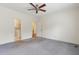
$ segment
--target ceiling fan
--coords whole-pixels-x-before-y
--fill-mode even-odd
[[[43,4],[39,6],[38,4],[34,5],[33,3],[28,3],[34,8],[30,9],[27,10],[35,10],[37,14],[39,10],[40,11],[45,12],[47,11],[43,9],[41,9],[47,5],[45,4]]]

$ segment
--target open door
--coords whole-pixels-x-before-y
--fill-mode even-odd
[[[37,33],[36,32],[36,25],[35,21],[32,21],[32,39],[35,40],[36,40]]]
[[[17,19],[15,19],[15,40],[16,42],[20,42],[21,40],[21,20]]]

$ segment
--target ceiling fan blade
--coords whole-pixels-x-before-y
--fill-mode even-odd
[[[38,7],[41,8],[47,5],[45,4],[42,5]]]
[[[46,12],[46,10],[40,9],[40,11]]]
[[[27,9],[30,10],[36,10],[34,9]]]
[[[37,7],[32,3],[28,3],[31,5],[35,8]]]

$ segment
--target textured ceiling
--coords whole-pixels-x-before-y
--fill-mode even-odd
[[[34,15],[36,15],[35,11],[30,11],[26,10],[33,7],[28,3],[0,3],[0,7],[1,6],[15,10],[23,13],[28,13]],[[59,10],[70,7],[76,4],[70,3],[46,3],[46,7],[43,8],[47,10],[45,13],[40,11],[37,15],[41,15],[46,14],[57,11],[58,10]],[[39,5],[41,4],[40,2]],[[77,3],[77,5],[78,5],[78,4]]]

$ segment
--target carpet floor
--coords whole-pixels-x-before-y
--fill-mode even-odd
[[[74,44],[67,43],[59,41],[57,41],[49,39],[38,37],[36,41],[32,41],[31,37],[30,39],[23,40],[22,42],[18,43],[13,42],[1,45],[0,46],[0,55],[79,55],[79,47],[74,47]]]

